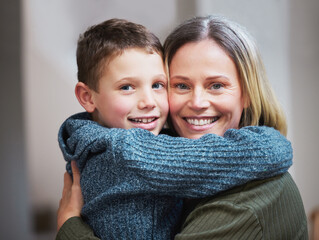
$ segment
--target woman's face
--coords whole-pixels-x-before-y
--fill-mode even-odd
[[[223,136],[226,130],[233,128],[238,128],[241,116],[244,106],[244,102],[238,74],[234,63],[230,57],[213,40],[203,40],[199,42],[186,44],[179,49],[174,56],[169,67],[170,71],[170,79],[169,102],[171,119],[175,129],[180,136],[194,139],[199,138],[205,134],[211,133]]]

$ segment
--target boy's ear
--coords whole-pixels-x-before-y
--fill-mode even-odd
[[[87,85],[82,82],[78,82],[76,85],[75,90],[75,94],[78,100],[81,105],[86,111],[90,113],[94,112],[95,109],[95,105],[93,100],[92,91]]]

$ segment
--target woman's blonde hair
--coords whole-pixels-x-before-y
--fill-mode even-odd
[[[239,126],[240,127],[255,125],[266,126],[272,127],[280,131],[283,135],[287,135],[287,126],[284,113],[269,83],[259,51],[252,36],[241,26],[220,16],[209,16],[205,17],[196,17],[186,21],[177,27],[167,38],[164,44],[164,53],[167,70],[173,58],[179,48],[188,43],[201,41],[206,39],[210,39],[214,41],[231,57],[235,64],[241,81],[242,93],[245,99],[250,104],[243,111]]]

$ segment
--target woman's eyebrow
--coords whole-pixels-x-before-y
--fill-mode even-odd
[[[215,76],[210,76],[206,77],[206,80],[213,80],[223,78],[221,79],[229,80],[229,78],[227,76],[223,75],[213,75]]]
[[[178,75],[174,75],[176,76],[170,76],[170,79],[175,79],[186,80],[186,81],[190,80],[190,79],[184,76]]]
[[[214,80],[222,78],[222,79],[229,80],[229,78],[227,76],[223,75],[215,75],[213,76],[207,76],[206,75],[205,80]],[[172,79],[178,79],[187,81],[191,80],[189,78],[181,75],[176,75],[169,78]]]

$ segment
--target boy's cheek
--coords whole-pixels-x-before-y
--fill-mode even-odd
[[[165,113],[166,117],[167,117],[169,110],[169,106],[168,99],[167,95],[162,97],[161,96],[160,103],[160,107],[163,114],[164,115]]]

